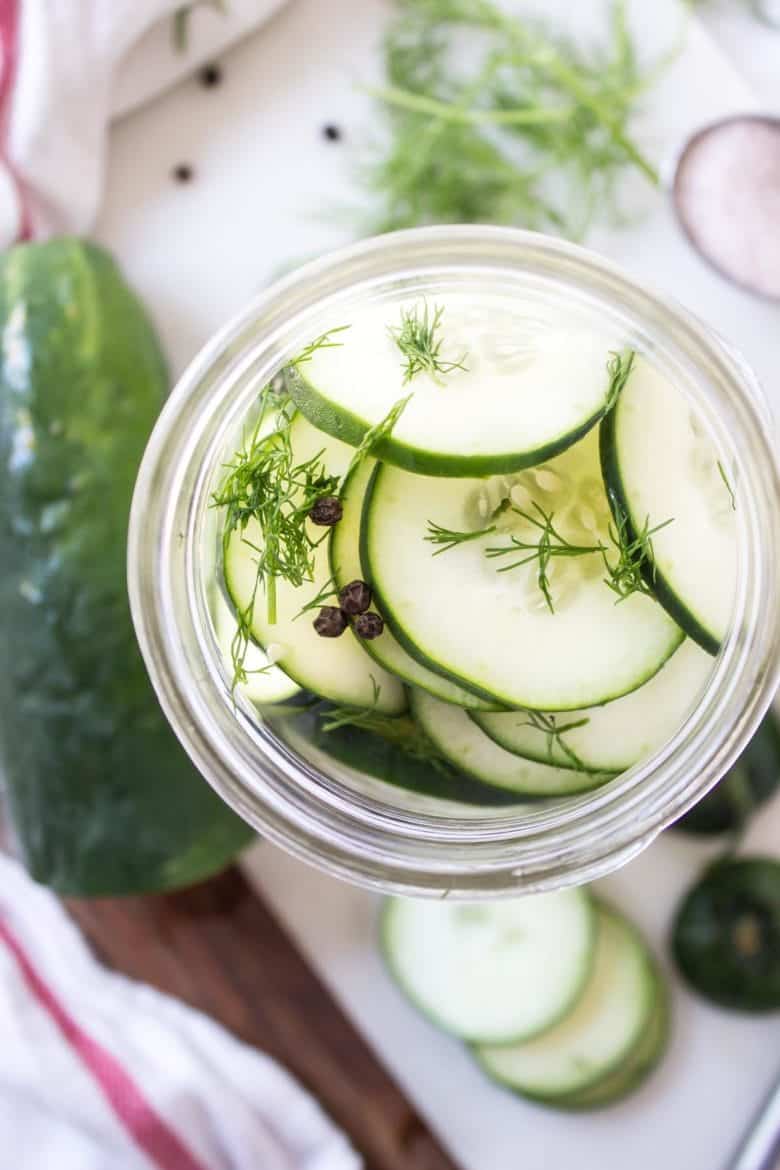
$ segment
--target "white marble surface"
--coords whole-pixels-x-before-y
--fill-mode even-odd
[[[780,3],[775,0],[708,0],[706,5],[702,5],[701,16],[709,31],[743,76],[747,78],[752,87],[761,97],[763,108],[780,116]],[[761,23],[751,17],[751,10],[762,8],[768,13],[773,12],[776,24]]]
[[[189,81],[115,126],[100,238],[114,249],[155,315],[174,366],[180,370],[210,333],[281,267],[350,239],[338,210],[362,199],[350,180],[351,150],[370,132],[370,111],[354,84],[373,77],[374,47],[387,7],[379,0],[292,0],[265,29],[224,56],[225,83],[213,91]],[[752,1020],[722,1013],[695,1001],[675,982],[676,1024],[671,1052],[657,1078],[632,1101],[606,1114],[566,1118],[521,1102],[485,1082],[458,1045],[437,1034],[402,1001],[381,970],[374,943],[375,898],[322,876],[265,845],[251,854],[246,870],[269,897],[327,983],[467,1170],[567,1170],[658,1170],[718,1170],[780,1062],[780,1019]],[[779,309],[752,300],[715,277],[686,247],[662,198],[640,193],[647,212],[641,223],[622,233],[599,231],[591,241],[638,276],[684,301],[745,351],[763,378],[776,407],[780,409],[780,381],[777,374]],[[642,131],[657,156],[669,158],[687,131],[721,114],[758,107],[771,99],[724,57],[722,46],[695,24],[685,51],[649,104]],[[640,922],[663,954],[671,908],[704,857],[700,846],[669,834],[604,886]],[[668,44],[680,16],[674,0],[634,0],[635,22],[648,53]],[[542,6],[586,27],[599,3],[550,0]],[[756,824],[757,844],[780,851],[780,804]],[[195,167],[195,180],[185,187],[172,184],[169,171],[179,161]],[[319,133],[324,121],[334,121],[346,130],[345,144],[328,144]],[[744,39],[754,33],[746,15],[730,14],[740,27],[740,58],[749,58]]]

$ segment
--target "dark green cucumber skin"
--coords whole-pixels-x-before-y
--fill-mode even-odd
[[[711,867],[685,897],[677,912],[672,931],[672,949],[678,968],[691,988],[718,1005],[735,1010],[756,1013],[780,1010],[780,863],[768,857],[722,859]],[[749,945],[739,944],[740,928],[749,929]]]
[[[20,245],[0,257],[0,629],[4,658],[0,679],[0,764],[13,831],[20,854],[35,878],[63,893],[88,896],[137,893],[191,884],[224,867],[251,837],[251,831],[218,799],[194,769],[166,723],[149,682],[134,636],[126,591],[126,538],[129,508],[136,470],[168,385],[164,358],[144,311],[109,256],[98,247],[64,237],[44,244]]]
[[[527,803],[514,794],[474,780],[444,762],[439,767],[411,755],[399,745],[362,728],[348,725],[328,732],[322,728],[327,719],[328,704],[320,704],[291,717],[292,727],[316,748],[346,766],[365,773],[374,778],[419,795],[479,806],[506,806]],[[275,721],[275,729],[283,740],[285,719]],[[399,716],[397,721],[411,723],[409,716]],[[270,707],[266,714],[270,720],[272,714]]]
[[[738,761],[706,796],[674,825],[673,829],[699,835],[718,834],[737,831],[745,825],[754,811],[770,798],[780,784],[780,727],[777,716],[770,710],[763,720],[754,736]]]
[[[372,451],[374,457],[416,474],[459,478],[506,474],[539,464],[561,453],[585,436],[604,415],[607,406],[606,402],[575,428],[532,451],[494,455],[448,455],[419,448],[399,442],[389,435],[380,441]],[[306,377],[305,368],[294,367],[289,370],[286,384],[297,407],[316,428],[356,448],[370,429],[368,424],[350,411],[333,406]]]
[[[638,534],[631,518],[619,460],[615,431],[620,400],[602,419],[599,429],[600,459],[604,483],[612,514],[616,523],[624,525],[629,542],[637,539]],[[645,563],[642,567],[642,576],[655,598],[682,630],[707,652],[714,656],[720,651],[720,642],[698,620],[684,604],[655,566]]]

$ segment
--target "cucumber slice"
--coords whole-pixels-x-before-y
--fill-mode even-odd
[[[471,778],[443,761],[431,761],[421,757],[416,750],[419,732],[412,720],[402,714],[393,721],[398,724],[398,740],[392,741],[355,725],[343,726],[326,732],[323,727],[328,714],[327,708],[315,708],[273,722],[274,730],[305,756],[310,754],[309,747],[352,770],[413,793],[446,801],[483,807],[508,806],[519,807],[518,798],[511,792],[489,787]],[[290,735],[290,731],[302,742],[296,743]]]
[[[464,1039],[494,1044],[510,1043],[521,1037],[530,1037],[549,1028],[570,1010],[588,979],[593,965],[594,917],[591,897],[581,888],[492,903],[451,903],[429,900],[389,899],[385,906],[381,930],[384,953],[391,974],[411,1001],[440,1028]]]
[[[662,746],[676,731],[693,708],[712,670],[712,658],[694,642],[686,640],[656,675],[640,688],[608,704],[554,715],[535,712],[472,713],[476,724],[500,746],[522,757],[564,767],[578,766],[588,771],[622,772]]]
[[[360,557],[360,537],[361,517],[365,493],[376,462],[367,456],[344,481],[341,496],[343,508],[342,518],[333,530],[330,539],[330,557],[331,571],[340,589],[355,579],[364,579],[364,572]],[[364,644],[365,651],[387,669],[410,684],[424,689],[447,702],[474,709],[491,709],[491,704],[486,700],[427,668],[409,655],[386,626],[382,636]]]
[[[692,988],[708,999],[725,1007],[748,1012],[766,1012],[780,1009],[780,862],[766,858],[736,858],[717,862],[688,893],[678,911],[672,932],[673,952],[680,971]]]
[[[669,1011],[668,994],[659,976],[656,980],[656,1008],[639,1042],[619,1067],[594,1085],[577,1093],[540,1102],[565,1111],[587,1111],[605,1108],[621,1101],[640,1087],[655,1069],[665,1053],[669,1036]]]
[[[258,706],[272,705],[288,701],[301,694],[302,688],[269,660],[267,655],[258,645],[251,643],[247,648],[244,660],[244,668],[248,676],[247,682],[236,687],[249,701]],[[228,676],[232,677],[233,666],[232,647],[238,628],[237,620],[234,612],[217,590],[213,607],[214,630]]]
[[[611,775],[555,766],[523,758],[502,748],[481,730],[465,711],[436,699],[422,691],[411,691],[410,700],[413,713],[417,721],[445,758],[465,772],[484,782],[525,796],[542,797],[558,797],[595,789],[610,779]]]
[[[751,816],[776,790],[780,782],[780,728],[777,717],[770,709],[747,747],[737,762],[708,794],[673,826],[675,830],[704,835],[738,831],[745,826]]]
[[[450,476],[483,475],[531,466],[560,452],[588,431],[607,409],[611,382],[607,367],[610,352],[617,348],[614,337],[600,336],[580,321],[560,321],[538,304],[480,294],[478,305],[468,296],[449,294],[436,335],[444,361],[464,360],[465,370],[455,369],[438,380],[422,372],[405,384],[405,359],[389,330],[400,324],[402,312],[425,313],[424,302],[379,303],[355,311],[349,329],[338,335],[339,344],[321,348],[291,371],[289,387],[297,406],[318,429],[357,447],[369,429],[382,421],[402,396],[413,394],[392,431],[375,449],[379,458],[421,474]]]
[[[523,540],[539,540],[539,533],[504,503],[530,510],[534,503],[555,514],[555,525],[566,539],[590,546],[608,542],[609,509],[600,474],[598,439],[596,432],[543,468],[486,480],[419,477],[382,463],[376,468],[366,497],[361,551],[381,612],[411,656],[505,707],[549,711],[578,708],[604,702],[634,689],[653,676],[684,638],[681,630],[653,599],[638,592],[616,605],[614,593],[604,584],[601,553],[554,558],[547,568],[556,612],[550,613],[537,582],[538,564],[501,572],[496,570],[506,561],[486,558],[485,549],[509,545],[513,534],[521,531]],[[427,541],[429,521],[459,533],[482,529],[492,513],[497,531],[444,551]]]
[[[475,1051],[478,1061],[490,1077],[525,1095],[549,1101],[576,1093],[595,1085],[622,1063],[638,1044],[654,1012],[656,1003],[656,982],[652,960],[636,930],[621,916],[599,903],[597,907],[597,926],[595,956],[590,977],[574,1007],[558,1024],[529,1042],[507,1046],[480,1044]]]
[[[301,608],[326,587],[330,577],[327,539],[323,539],[314,552],[314,580],[296,588],[284,579],[277,579],[277,621],[269,624],[265,591],[262,582],[257,588],[251,623],[253,637],[267,651],[274,646],[275,660],[289,677],[301,686],[333,701],[363,707],[373,707],[387,714],[397,714],[406,708],[406,697],[401,683],[369,657],[350,629],[337,638],[321,638],[312,627],[313,612],[300,615]],[[263,536],[255,520],[251,520],[244,531],[234,531],[225,554],[224,565],[225,582],[235,608],[244,611],[250,607],[256,586],[256,547],[262,545]],[[317,432],[303,416],[297,414],[291,426],[291,440],[296,460],[303,462],[320,455],[329,473],[340,476],[345,472],[353,453],[349,447]],[[314,535],[322,538],[324,530],[313,528]]]
[[[602,466],[616,520],[626,524],[632,535],[672,518],[673,522],[651,538],[652,563],[646,577],[656,597],[685,632],[711,654],[716,654],[730,624],[736,586],[738,486],[683,395],[648,362],[638,357],[634,369],[615,406],[600,428]]]

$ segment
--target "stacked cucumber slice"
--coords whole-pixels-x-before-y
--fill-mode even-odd
[[[732,466],[717,450],[685,396],[644,357],[577,317],[521,300],[456,292],[443,303],[381,301],[359,309],[306,347],[261,394],[260,419],[214,496],[225,512],[222,568],[231,611],[216,613],[216,632],[239,689],[257,706],[283,705],[303,692],[316,704],[297,716],[297,731],[333,757],[391,783],[457,800],[483,790],[485,804],[571,796],[600,786],[662,746],[692,712],[729,625],[735,578],[738,487]]]
[[[460,904],[394,899],[386,902],[382,922],[382,944],[389,970],[411,1002],[440,1028],[469,1043],[479,1065],[493,1079],[525,1097],[556,1108],[569,1110],[605,1107],[622,1098],[641,1083],[662,1057],[667,1037],[668,1003],[664,979],[638,930],[617,911],[582,888],[494,904]]]

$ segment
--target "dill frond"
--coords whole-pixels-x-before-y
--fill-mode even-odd
[[[579,239],[597,216],[619,218],[615,208],[619,183],[625,172],[634,168],[657,187],[659,174],[632,138],[630,121],[653,73],[643,74],[627,24],[623,0],[613,2],[605,46],[584,49],[539,23],[506,13],[494,0],[401,0],[399,13],[386,34],[383,50],[384,82],[370,90],[384,115],[385,131],[361,171],[363,182],[374,195],[377,211],[367,227],[378,232],[430,223],[483,222],[518,225]],[[468,53],[458,52],[468,42]]]

